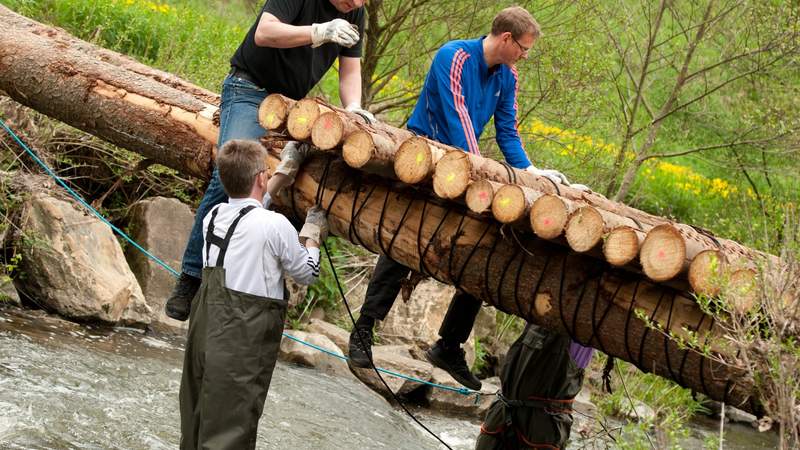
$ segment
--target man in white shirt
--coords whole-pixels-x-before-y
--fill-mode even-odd
[[[328,233],[324,211],[316,207],[312,208],[299,235],[285,216],[266,209],[270,201],[269,189],[277,193],[276,184],[291,184],[304,152],[294,142],[285,148],[275,177],[271,179],[266,171],[264,148],[256,141],[231,140],[221,148],[217,161],[220,179],[230,201],[215,206],[203,220],[204,236],[202,283],[192,305],[180,394],[181,432],[180,448],[255,449],[258,421],[261,415],[277,357],[287,307],[283,274],[288,274],[299,283],[310,284],[319,276],[319,245]]]

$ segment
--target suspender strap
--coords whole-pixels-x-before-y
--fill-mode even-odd
[[[218,247],[220,250],[214,267],[222,267],[224,262],[225,255],[227,251],[231,238],[240,220],[252,210],[256,208],[254,205],[250,205],[241,209],[236,217],[228,229],[224,238],[221,238],[213,233],[215,228],[214,222],[219,208],[215,208],[212,212],[212,216],[207,229],[206,238],[206,266],[209,266],[208,261],[210,251],[210,247],[212,244]]]

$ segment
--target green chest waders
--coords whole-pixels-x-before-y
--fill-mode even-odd
[[[530,449],[534,448],[561,449],[566,446],[572,422],[572,401],[580,390],[584,371],[578,367],[569,355],[570,337],[552,333],[530,323],[510,348],[501,375],[502,394],[493,403],[487,413],[476,443],[476,450],[503,449]]]
[[[206,236],[206,256],[212,244],[220,248],[214,267],[209,267],[208,259],[203,270],[201,286],[192,304],[180,393],[181,435],[180,449],[254,449],[256,444],[258,420],[261,416],[277,357],[287,306],[286,299],[275,299],[234,291],[225,286],[224,258],[233,233],[240,220],[255,207],[242,208],[223,239],[213,234],[217,209],[213,210]]]

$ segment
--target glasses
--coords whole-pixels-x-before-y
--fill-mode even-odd
[[[531,48],[522,46],[518,41],[513,35],[510,35],[513,41],[515,42],[522,52],[524,54],[529,52]]]

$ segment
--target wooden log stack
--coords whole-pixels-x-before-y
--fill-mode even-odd
[[[702,295],[718,295],[724,286],[729,286],[727,293],[737,311],[745,312],[756,307],[754,286],[759,268],[779,266],[778,258],[745,247],[733,241],[715,237],[708,232],[647,213],[607,199],[597,193],[578,190],[509,166],[504,163],[466,152],[382,123],[367,124],[359,117],[316,99],[302,99],[285,115],[283,105],[292,102],[274,93],[263,103],[280,105],[274,114],[286,116],[284,126],[293,138],[307,141],[324,150],[338,152],[351,167],[395,178],[406,183],[430,186],[438,198],[464,203],[475,213],[489,214],[499,222],[548,240],[555,240],[578,252],[597,256],[614,266],[645,274],[652,281],[669,283]]]
[[[311,142],[321,149],[301,170],[292,189],[275,201],[288,214],[301,218],[320,195],[329,215],[332,233],[459,288],[508,313],[572,335],[577,340],[722,401],[757,412],[752,382],[737,368],[727,349],[717,344],[713,358],[679,347],[667,334],[682,336],[692,330],[703,340],[720,336],[719,318],[706,315],[692,298],[690,290],[715,295],[721,290],[719,278],[744,288],[753,283],[758,266],[778,264],[779,260],[694,228],[615,203],[596,193],[572,189],[490,159],[481,158],[382,123],[369,124],[356,115],[316,99],[295,100],[271,94],[257,113],[264,128],[287,138]],[[0,52],[0,89],[19,102],[173,169],[205,179],[210,175],[218,130],[212,116],[220,100],[217,95],[18,15],[0,5],[0,24],[5,32]],[[757,307],[754,291],[740,288],[734,304],[742,311]],[[273,169],[277,160],[274,150],[267,159]],[[657,323],[666,333],[653,330],[647,322]]]

